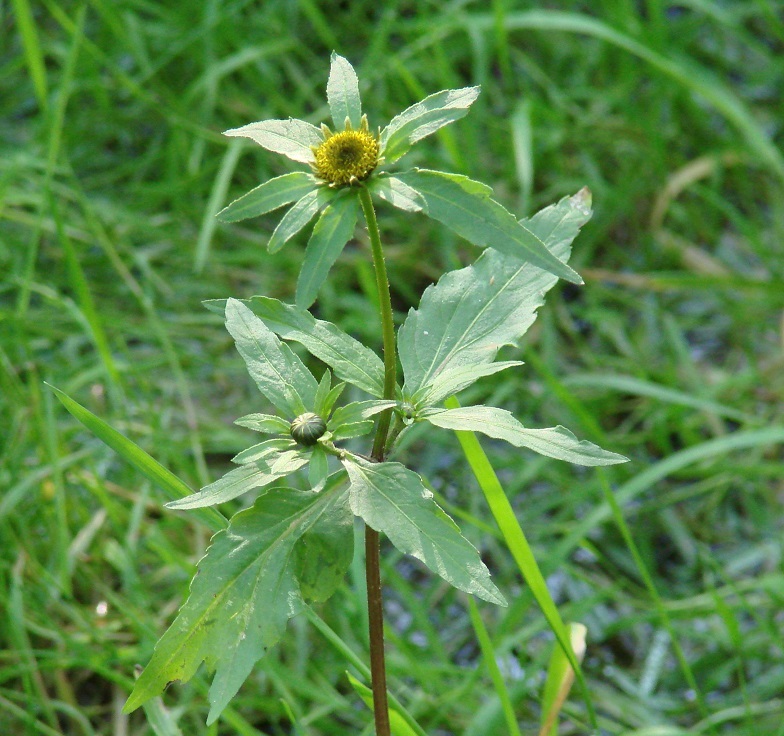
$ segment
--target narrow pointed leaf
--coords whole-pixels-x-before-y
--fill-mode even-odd
[[[271,466],[272,462],[280,457],[276,451],[272,456],[268,456],[255,462],[250,462],[232,470],[216,481],[206,486],[198,492],[186,498],[166,504],[168,508],[179,510],[207,507],[225,503],[251,490],[263,488],[307,464],[309,458],[300,451],[296,457],[289,457],[287,464],[280,464],[273,470]]]
[[[140,677],[124,707],[124,712],[130,712],[150,698],[160,694],[170,681],[190,679],[202,661],[216,673],[209,694],[211,708],[207,724],[214,722],[247,677],[256,661],[283,636],[287,620],[300,611],[303,605],[295,575],[295,546],[298,540],[323,517],[330,515],[335,507],[345,503],[346,492],[345,483],[335,482],[320,493],[304,492],[286,488],[275,489],[258,499],[252,507],[234,516],[229,527],[215,536],[192,581],[190,595],[171,626],[157,644],[151,661]]]
[[[411,211],[415,212],[426,210],[427,204],[424,198],[414,189],[403,182],[395,176],[380,175],[372,177],[368,182],[367,186],[371,193],[376,194],[379,198],[404,211]]]
[[[500,605],[506,605],[504,598],[490,579],[489,571],[481,560],[477,551],[461,534],[455,522],[437,505],[417,474],[398,463],[371,463],[356,456],[343,461],[350,478],[350,500],[352,511],[374,529],[387,535],[397,549],[422,561],[434,572],[459,589]]]
[[[343,440],[363,436],[373,431],[374,423],[369,418],[387,409],[392,408],[397,405],[397,401],[377,400],[369,400],[371,401],[353,402],[337,409],[328,423],[328,429],[332,434],[334,440]]]
[[[379,397],[383,395],[384,368],[381,359],[372,351],[331,323],[316,319],[307,311],[272,298],[256,296],[244,302],[272,331],[285,340],[290,340],[300,343],[312,354],[327,364],[338,378],[358,387],[371,395]],[[208,300],[203,303],[209,310],[221,313],[225,310],[226,300]]]
[[[276,253],[293,237],[308,224],[319,211],[326,206],[335,195],[334,191],[326,187],[319,187],[308,192],[293,205],[280,220],[267,245],[269,253]]]
[[[316,161],[311,147],[320,145],[324,139],[320,129],[307,122],[295,119],[286,120],[267,120],[249,124],[238,128],[227,130],[223,134],[230,137],[243,137],[251,139],[269,151],[281,154],[295,161],[308,164]]]
[[[245,449],[232,458],[232,462],[239,464],[253,463],[272,456],[278,457],[280,453],[287,451],[296,447],[296,442],[292,439],[287,431],[286,436],[269,439]]]
[[[414,143],[466,115],[470,106],[477,98],[480,92],[480,87],[469,87],[461,89],[445,90],[429,96],[398,114],[381,133],[381,146],[382,154],[388,162],[393,162],[405,154]]]
[[[400,356],[405,378],[405,392],[409,395],[417,394],[423,405],[433,404],[471,384],[475,379],[494,371],[484,366],[494,361],[500,346],[517,343],[533,322],[546,293],[558,281],[554,275],[535,266],[512,259],[493,249],[487,249],[472,266],[444,274],[437,284],[426,289],[418,309],[410,311],[398,335]],[[559,260],[568,260],[571,243],[590,216],[590,192],[585,190],[542,210],[526,222],[527,227],[539,237]]]
[[[343,57],[333,52],[331,58],[331,64],[327,87],[327,97],[333,122],[336,130],[343,131],[346,119],[350,121],[351,126],[355,129],[359,128],[361,120],[361,103],[357,75],[352,65]]]
[[[314,405],[317,384],[312,375],[287,345],[281,343],[271,330],[240,301],[229,298],[225,310],[226,326],[235,341],[238,351],[245,361],[249,372],[259,389],[283,414],[292,419]]]
[[[330,205],[326,207],[316,224],[308,244],[296,288],[296,304],[301,308],[306,309],[312,305],[332,266],[353,234],[357,219],[357,198],[350,192],[335,198]]]
[[[46,383],[53,391],[66,409],[89,430],[108,446],[160,488],[166,492],[168,496],[177,499],[190,496],[193,490],[183,481],[159,463],[140,447],[60,390]],[[201,520],[215,532],[226,527],[226,520],[217,510],[208,509],[199,512]]]
[[[490,197],[475,193],[472,189],[476,182],[453,175],[446,175],[442,172],[419,169],[398,174],[398,178],[420,193],[427,203],[426,213],[432,218],[446,225],[456,233],[478,246],[489,246],[507,255],[532,264],[576,284],[582,284],[580,276],[550,252],[542,240],[525,225],[520,223],[501,205]]]
[[[270,434],[281,434],[289,432],[290,426],[290,422],[277,416],[273,415],[255,413],[247,415],[235,420],[234,424],[251,429],[258,432]]]
[[[568,430],[561,426],[543,429],[527,429],[507,411],[493,407],[481,406],[470,406],[457,409],[429,409],[419,415],[434,425],[447,429],[474,431],[480,432],[494,438],[504,440],[517,447],[525,447],[546,456],[585,466],[601,466],[628,462],[628,458],[602,449],[586,440],[579,440]]]
[[[313,449],[310,456],[308,467],[308,480],[312,489],[317,489],[327,478],[329,471],[328,457],[322,446],[316,445]]]
[[[224,222],[235,222],[262,215],[292,202],[299,200],[306,194],[316,188],[317,184],[315,177],[305,172],[293,172],[269,180],[234,201],[216,215],[218,219]]]

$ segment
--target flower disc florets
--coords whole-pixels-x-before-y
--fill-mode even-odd
[[[348,185],[366,179],[378,165],[380,148],[378,138],[368,130],[367,118],[363,116],[359,130],[353,130],[347,119],[345,131],[333,133],[326,126],[322,126],[325,139],[323,143],[313,148],[315,159],[314,174],[332,186]]]

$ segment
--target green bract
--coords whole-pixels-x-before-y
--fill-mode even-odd
[[[479,93],[478,87],[442,91],[429,96],[394,117],[378,136],[373,135],[362,112],[357,75],[348,60],[333,53],[326,94],[336,132],[297,119],[261,121],[226,131],[225,135],[249,138],[265,148],[311,167],[311,172],[293,172],[269,180],[228,205],[217,217],[229,223],[264,214],[293,203],[278,223],[268,243],[269,252],[275,252],[319,215],[309,240],[296,291],[296,304],[307,309],[313,302],[330,269],[353,234],[357,219],[359,187],[365,186],[377,198],[403,210],[420,212],[448,226],[462,237],[479,246],[489,246],[516,259],[526,261],[569,281],[582,284],[581,277],[548,249],[541,238],[491,197],[492,189],[466,177],[437,171],[415,169],[394,174],[385,169],[404,155],[413,144],[465,115]]]

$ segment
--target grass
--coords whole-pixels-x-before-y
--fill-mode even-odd
[[[223,227],[210,216],[229,199],[284,169],[279,157],[223,139],[219,131],[270,116],[325,120],[324,85],[333,47],[357,65],[372,126],[429,92],[479,82],[484,92],[468,117],[412,151],[410,163],[460,172],[492,184],[499,200],[522,216],[586,185],[593,191],[596,214],[576,243],[574,260],[587,285],[556,288],[523,346],[524,369],[485,381],[473,392],[513,411],[531,426],[563,425],[634,460],[626,466],[590,472],[482,442],[565,619],[588,628],[584,673],[603,734],[784,736],[784,594],[782,468],[784,433],[784,206],[781,146],[784,115],[784,26],[778,1],[557,3],[551,11],[516,2],[263,3],[16,0],[0,7],[4,38],[0,61],[0,532],[0,734],[152,734],[144,714],[119,715],[134,673],[175,613],[211,531],[196,515],[163,511],[165,493],[72,421],[43,382],[53,383],[135,441],[194,488],[219,475],[247,437],[231,423],[257,398],[219,321],[199,305],[202,299],[263,293],[290,300],[304,242],[299,239],[273,258],[263,250],[275,218]],[[392,692],[423,731],[434,736],[509,733],[510,703],[521,733],[537,733],[543,682],[554,641],[454,440],[414,437],[408,451],[485,558],[511,605],[503,610],[481,605],[471,616],[467,601],[391,549],[385,549],[388,655]],[[149,716],[162,734],[370,734],[370,717],[344,672],[368,683],[362,563],[358,558],[334,599],[291,624],[284,643],[268,654],[215,728],[205,728],[207,675],[170,688]],[[476,252],[424,219],[379,211],[398,317],[441,271],[467,263]],[[317,304],[318,313],[375,345],[379,329],[365,306],[374,289],[364,236],[359,232]],[[587,711],[576,687],[563,712],[559,734],[587,734]]]

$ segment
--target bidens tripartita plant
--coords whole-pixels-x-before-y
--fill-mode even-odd
[[[229,222],[255,217],[290,204],[267,244],[274,253],[315,218],[292,304],[261,296],[207,302],[207,307],[221,314],[249,373],[273,413],[251,413],[236,423],[266,437],[232,458],[237,467],[199,491],[166,505],[176,510],[219,505],[253,491],[256,499],[214,536],[192,582],[189,597],[160,641],[124,707],[127,713],[163,691],[169,682],[189,679],[203,661],[213,673],[208,724],[216,720],[267,649],[283,637],[287,621],[312,602],[325,602],[341,583],[354,554],[354,517],[364,520],[375,726],[379,736],[390,734],[386,692],[378,535],[383,532],[402,553],[415,557],[454,587],[494,604],[507,605],[484,563],[414,470],[391,457],[411,426],[424,423],[438,429],[475,431],[557,459],[588,466],[621,463],[627,459],[579,439],[563,427],[531,429],[502,408],[481,405],[445,408],[444,402],[479,379],[522,363],[495,360],[500,347],[516,343],[531,325],[546,293],[560,277],[579,284],[582,279],[566,264],[573,239],[590,216],[590,195],[586,189],[520,221],[492,198],[491,188],[464,176],[426,169],[395,170],[394,166],[414,143],[464,116],[480,92],[476,87],[437,92],[394,117],[386,127],[375,133],[362,109],[356,73],[347,60],[333,53],[327,89],[333,129],[297,120],[267,120],[227,131],[226,135],[245,137],[306,167],[267,181],[227,206],[218,216]],[[427,290],[395,334],[389,287],[375,208],[377,202],[435,219],[486,251],[470,266],[445,274]],[[367,228],[381,307],[383,358],[333,324],[315,319],[308,311],[346,242],[353,237],[361,211]],[[329,367],[320,377],[314,376],[286,343],[295,341]],[[347,383],[368,395],[364,401],[339,401]],[[350,450],[345,441],[372,435],[365,454]]]

